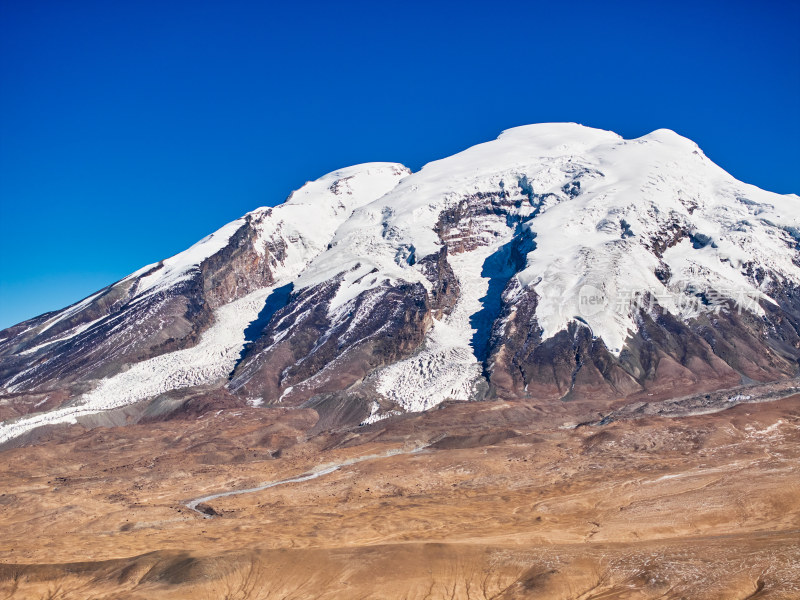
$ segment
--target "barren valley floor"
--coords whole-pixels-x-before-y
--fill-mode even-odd
[[[0,451],[0,598],[101,599],[444,598],[623,599],[787,599],[800,598],[800,396],[770,402],[742,405],[711,414],[672,418],[651,416],[591,426],[565,427],[578,405],[546,407],[510,402],[457,403],[431,412],[386,420],[348,432],[316,433],[314,411],[261,408],[228,410],[190,419],[112,428],[56,432],[44,444]],[[341,464],[321,476],[210,500],[198,506],[207,516],[186,507],[193,499],[302,476]]]

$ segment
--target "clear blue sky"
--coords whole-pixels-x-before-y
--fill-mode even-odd
[[[336,168],[366,161],[399,161],[416,170],[424,163],[494,137],[505,128],[534,122],[575,121],[635,137],[664,126],[695,140],[712,159],[740,179],[781,193],[800,192],[800,10],[797,2],[505,2],[320,2],[162,1],[2,0],[0,7],[0,328],[69,304],[146,264],[176,253],[212,231],[258,206],[279,204],[293,188]]]

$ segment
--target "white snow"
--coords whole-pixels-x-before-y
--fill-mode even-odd
[[[257,248],[263,255],[269,243],[286,243],[288,257],[280,266],[285,270],[298,272],[314,256],[325,249],[339,225],[347,219],[354,209],[369,203],[383,195],[411,172],[399,163],[376,163],[357,165],[331,172],[293,192],[285,202],[275,207],[262,207],[222,227],[184,251],[158,263],[147,265],[126,277],[122,281],[139,278],[135,292],[137,300],[172,287],[176,284],[191,277],[203,262],[226,247],[232,237],[246,222],[248,217],[254,220],[261,236]],[[45,324],[43,331],[65,318],[88,306],[98,293],[57,315]]]
[[[357,262],[377,268],[387,277],[418,281],[417,271],[397,258],[406,256],[400,251],[413,249],[418,259],[437,251],[441,243],[434,229],[441,212],[456,205],[465,195],[481,191],[498,191],[501,180],[515,181],[514,176],[524,174],[533,164],[539,166],[551,157],[570,151],[575,154],[585,151],[601,141],[620,140],[614,133],[572,125],[556,124],[525,127],[506,131],[497,140],[475,146],[453,156],[427,164],[418,172],[401,181],[390,193],[354,212],[353,216],[339,228],[333,241],[333,248],[311,266],[301,279],[300,285],[314,285],[350,268]]]
[[[396,163],[367,163],[332,172],[306,185],[293,193],[285,203],[273,208],[262,208],[250,213],[258,229],[260,243],[258,247],[262,253],[272,247],[285,245],[286,257],[282,264],[282,268],[298,273],[316,256],[326,250],[336,231],[351,215],[354,210],[372,202],[394,188],[398,182],[410,174],[408,168]]]
[[[635,312],[628,301],[636,293],[649,292],[663,308],[684,318],[692,317],[691,311],[707,309],[699,302],[688,302],[689,290],[713,291],[736,300],[744,300],[754,313],[761,310],[753,300],[766,297],[742,272],[742,264],[750,259],[796,279],[800,273],[782,241],[765,233],[763,222],[752,226],[763,230],[757,238],[737,231],[753,206],[733,200],[734,194],[762,196],[767,193],[741,184],[709,161],[692,142],[668,130],[660,130],[638,139],[602,142],[583,155],[566,157],[566,161],[603,174],[599,177],[581,178],[581,195],[546,208],[528,224],[538,247],[528,255],[528,268],[519,276],[522,282],[533,286],[540,298],[536,315],[546,340],[565,328],[576,316],[581,317],[610,350],[618,355],[631,331],[636,331]],[[659,258],[644,246],[653,237],[662,235],[674,221],[691,231],[712,237],[718,247],[695,250],[687,239],[666,251],[662,258],[673,274],[667,286],[655,277]],[[779,195],[767,194],[783,205],[793,222],[800,222],[800,205],[787,203]],[[598,290],[604,302],[602,311],[585,306],[586,291]],[[534,183],[536,193],[557,192],[563,179],[552,186]],[[626,221],[634,236],[621,238],[621,221]],[[766,237],[767,245],[755,241]]]
[[[188,249],[159,263],[157,270],[139,279],[136,291],[136,296],[141,297],[170,288],[177,283],[190,277],[193,270],[197,268],[203,261],[223,249],[228,243],[232,235],[244,225],[246,219],[240,218],[224,226],[215,232],[199,241]]]
[[[244,331],[248,324],[256,318],[272,288],[263,288],[215,310],[213,325],[204,333],[196,346],[157,356],[132,365],[129,369],[109,378],[102,379],[94,389],[81,397],[74,405],[42,413],[25,416],[13,420],[0,423],[0,444],[42,425],[76,422],[76,418],[124,406],[171,390],[216,382],[229,374],[239,356],[245,342]]]
[[[50,328],[57,323],[65,319],[77,314],[90,305],[92,301],[99,297],[102,292],[98,292],[65,309],[58,313],[52,318],[43,324],[42,328],[36,333],[39,335]]]
[[[460,296],[451,314],[434,323],[427,335],[422,350],[408,359],[391,364],[378,373],[377,391],[409,412],[417,412],[429,409],[446,400],[468,400],[472,398],[476,381],[482,376],[482,365],[478,362],[471,344],[474,330],[469,319],[482,308],[481,298],[485,296],[488,289],[488,278],[480,276],[485,259],[510,238],[510,229],[492,245],[480,247],[473,251],[449,257],[449,261],[459,282]]]
[[[392,410],[385,412],[380,412],[380,408],[379,402],[373,401],[370,408],[370,415],[359,424],[362,426],[378,422],[385,419],[403,414],[402,411],[396,410]]]
[[[62,342],[77,336],[105,319],[105,316],[74,327],[58,337],[47,341],[25,350],[18,353],[20,355],[26,355],[34,353],[42,348],[46,347],[59,342]]]
[[[523,286],[532,286],[539,297],[536,318],[546,340],[565,328],[578,317],[617,355],[636,326],[636,311],[630,301],[636,294],[649,293],[665,309],[686,319],[693,311],[719,309],[696,302],[696,292],[711,292],[732,299],[759,315],[758,300],[770,300],[744,269],[747,261],[768,268],[779,277],[799,281],[800,271],[787,248],[791,238],[800,239],[800,203],[795,195],[781,196],[739,182],[708,160],[694,143],[669,130],[659,130],[635,140],[624,140],[614,133],[570,124],[544,124],[506,130],[498,139],[432,163],[400,182],[394,190],[356,211],[337,231],[330,250],[318,257],[301,276],[296,287],[310,286],[343,274],[344,281],[330,310],[334,313],[356,295],[385,281],[427,282],[408,258],[412,252],[418,261],[442,245],[434,229],[440,214],[472,193],[516,189],[523,175],[536,195],[547,195],[526,225],[536,244],[519,279]],[[673,274],[665,286],[655,275],[660,259],[648,246],[675,226],[712,238],[713,243],[696,250],[688,240],[666,250],[662,258]],[[579,179],[581,192],[573,199],[561,187]],[[526,200],[516,214],[525,220],[534,210]],[[587,294],[597,294],[601,305],[586,305]],[[623,237],[623,220],[633,235]]]
[[[217,309],[214,315],[214,323],[202,336],[198,344],[192,347],[165,354],[131,365],[129,369],[97,383],[94,389],[80,397],[75,405],[0,423],[0,444],[44,424],[74,423],[78,417],[124,406],[175,389],[218,382],[230,373],[243,347],[245,329],[258,315],[267,297],[274,289],[290,283],[314,257],[326,248],[337,227],[351,215],[352,209],[371,202],[392,188],[409,173],[408,169],[396,163],[367,163],[332,172],[294,192],[285,203],[273,208],[261,208],[249,214],[258,230],[260,250],[263,256],[272,244],[283,244],[286,255],[281,261],[273,259],[272,272],[276,282],[273,286],[261,289]],[[223,227],[185,251],[159,263],[158,269],[139,279],[135,293],[137,299],[169,288],[187,278],[206,259],[224,248],[232,236],[247,220],[243,217]],[[42,331],[85,308],[99,293],[72,306],[48,321]],[[26,351],[32,353],[42,347],[71,338],[103,319],[99,319],[74,328],[55,340],[50,340]],[[35,369],[36,365],[18,374],[6,384],[7,389]],[[151,270],[155,265],[148,265],[122,281],[134,279]]]
[[[328,313],[335,322],[347,315],[356,297],[387,282],[417,282],[431,289],[419,266],[422,258],[438,251],[442,243],[435,228],[442,213],[477,193],[496,194],[502,189],[519,202],[510,215],[536,243],[519,278],[519,293],[532,288],[537,294],[536,322],[546,340],[579,319],[617,355],[637,326],[637,310],[630,300],[645,294],[682,319],[721,307],[694,302],[699,293],[733,300],[745,310],[761,315],[760,302],[770,302],[769,285],[782,280],[800,281],[793,245],[800,242],[800,199],[794,195],[780,196],[740,182],[710,161],[694,143],[669,130],[658,130],[638,139],[626,140],[614,133],[573,124],[541,124],[510,129],[496,139],[427,165],[415,174],[395,163],[369,163],[336,171],[300,188],[281,206],[257,209],[159,265],[137,283],[136,295],[151,294],[184,280],[207,258],[222,249],[248,218],[258,232],[257,250],[272,261],[276,279],[300,289],[342,278]],[[376,373],[379,392],[407,410],[424,410],[448,398],[469,399],[482,371],[470,344],[473,331],[469,318],[479,311],[489,281],[481,273],[484,259],[511,236],[503,217],[489,214],[471,231],[467,222],[455,235],[485,235],[484,245],[448,258],[461,285],[461,296],[452,314],[434,323],[417,355]],[[241,333],[261,297],[252,295],[219,309],[216,322],[196,347],[152,359],[103,382],[82,399],[82,404],[0,425],[0,437],[38,420],[72,419],[83,410],[103,410],[170,389],[222,377],[241,344]],[[677,231],[693,234],[701,247],[685,239],[665,249],[654,250],[654,243]],[[89,306],[92,296],[46,321],[43,330]],[[754,266],[767,270],[770,276],[760,284],[747,269]],[[375,297],[364,303],[357,319],[368,318]],[[135,279],[155,267],[151,264],[125,279]],[[672,276],[664,282],[655,275],[666,267]]]

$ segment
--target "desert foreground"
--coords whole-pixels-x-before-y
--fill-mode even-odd
[[[0,598],[92,599],[223,599],[358,598],[709,599],[800,599],[800,395],[770,402],[740,405],[714,413],[672,418],[651,415],[583,426],[575,418],[582,408],[567,403],[549,408],[511,402],[453,403],[428,413],[400,417],[342,432],[318,432],[315,411],[240,407],[181,420],[83,431],[76,426],[34,446],[0,451]],[[213,498],[217,494],[253,488],[264,489]]]

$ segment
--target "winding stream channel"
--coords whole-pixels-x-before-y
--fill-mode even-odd
[[[378,454],[367,455],[349,459],[339,462],[319,466],[312,470],[296,477],[269,482],[251,488],[231,490],[217,493],[198,498],[185,503],[186,507],[208,519],[214,516],[197,509],[201,503],[206,503],[221,498],[231,496],[258,492],[263,490],[282,485],[302,482],[318,478],[336,471],[344,467],[367,461],[401,455],[419,454],[429,447],[427,445],[407,450],[397,448]]]

